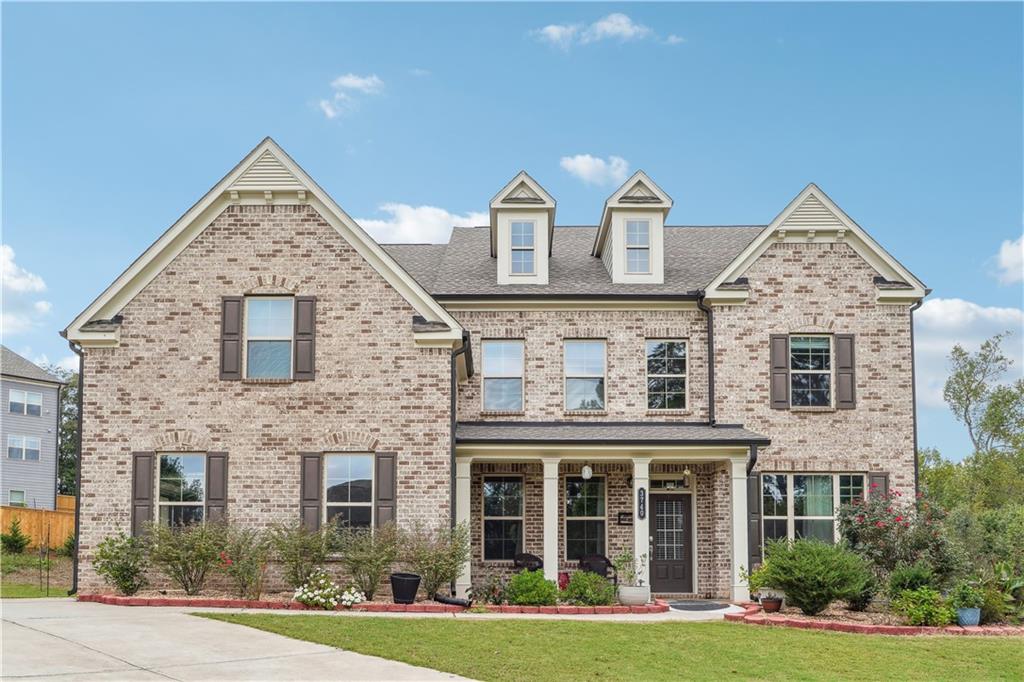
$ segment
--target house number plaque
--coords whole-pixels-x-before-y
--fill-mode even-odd
[[[645,519],[646,515],[646,489],[642,487],[638,489],[638,509],[637,513],[640,520]]]

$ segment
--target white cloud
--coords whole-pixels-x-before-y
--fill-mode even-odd
[[[46,290],[46,284],[41,277],[24,269],[15,262],[15,252],[9,245],[3,244],[0,247],[0,279],[2,283],[3,302],[0,314],[0,333],[5,337],[24,333],[39,325],[52,309],[52,304],[36,296]]]
[[[332,88],[343,91],[348,90],[353,90],[369,94],[373,94],[379,92],[383,87],[384,83],[375,73],[368,76],[360,76],[352,73],[348,73],[338,77],[331,83]]]
[[[539,40],[560,48],[567,51],[572,45],[580,31],[581,27],[579,24],[564,25],[554,24],[532,31],[532,34]]]
[[[357,95],[373,95],[378,94],[384,89],[384,83],[375,73],[365,76],[349,73],[336,77],[330,85],[334,93],[328,98],[322,98],[317,102],[318,107],[327,119],[334,119],[357,108],[358,104]]]
[[[529,32],[537,40],[567,51],[574,45],[584,45],[609,40],[621,42],[639,41],[659,37],[651,27],[633,21],[628,15],[621,13],[612,13],[589,24],[578,23],[560,24],[551,24]],[[671,33],[663,42],[664,44],[675,45],[683,42],[683,38]]]
[[[997,264],[999,269],[998,278],[1002,284],[1013,284],[1024,280],[1024,235],[1014,241],[1004,240],[996,257]]]
[[[1012,331],[1013,335],[1003,341],[1003,351],[1014,363],[1007,378],[1019,377],[1024,367],[1024,310],[1018,308],[981,306],[975,303],[956,298],[927,300],[915,314],[915,342],[918,397],[922,405],[930,407],[944,406],[942,394],[944,385],[949,373],[948,356],[953,346],[958,343],[968,350],[976,350],[982,342],[998,333]]]
[[[410,74],[416,77],[425,77],[431,75],[431,71],[426,69],[420,68],[413,68],[409,70]]]
[[[671,34],[663,41],[669,45],[676,45],[685,42],[685,39],[675,34]]]
[[[61,369],[69,371],[77,372],[79,368],[79,360],[77,355],[71,355],[63,357],[55,363],[51,363],[47,355],[44,353],[33,357],[32,361],[37,365],[45,369],[47,366],[52,364]],[[24,357],[28,357],[32,355],[31,349],[27,348],[20,354]]]
[[[414,206],[397,203],[387,203],[379,206],[380,211],[390,215],[390,219],[361,218],[356,221],[380,243],[446,243],[453,226],[476,226],[488,224],[489,218],[488,213],[474,212],[461,215],[451,213],[444,209],[432,206]]]
[[[629,162],[622,158],[612,155],[607,160],[587,154],[577,154],[579,155],[562,157],[559,165],[567,172],[588,184],[603,186],[622,184],[629,175]]]

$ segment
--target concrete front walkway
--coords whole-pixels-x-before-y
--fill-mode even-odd
[[[297,640],[244,627],[191,616],[181,610],[168,608],[130,608],[78,602],[68,599],[21,599],[1,601],[2,617],[0,676],[4,680],[79,680],[83,681],[186,680],[421,680],[463,679],[446,673]]]

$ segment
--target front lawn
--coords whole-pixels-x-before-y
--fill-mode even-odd
[[[49,595],[46,590],[46,564],[33,550],[22,554],[0,553],[0,598],[65,597],[70,588],[71,570],[71,559],[51,553],[49,561]]]
[[[660,680],[741,678],[828,680],[840,679],[1019,680],[1024,672],[1024,643],[1021,638],[941,637],[895,637],[816,632],[728,623],[624,623],[528,620],[405,619],[382,617],[337,617],[308,615],[219,614],[201,613],[204,617],[240,624],[296,638],[484,680],[565,679]]]

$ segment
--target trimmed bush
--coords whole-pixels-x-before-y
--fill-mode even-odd
[[[879,582],[874,576],[869,574],[862,587],[860,592],[846,599],[848,609],[852,611],[862,612],[868,608],[878,591],[879,587]]]
[[[150,540],[150,560],[169,578],[188,595],[195,595],[201,592],[208,574],[218,563],[225,544],[227,526],[222,522],[208,522],[174,527],[152,523],[148,525]]]
[[[271,532],[270,540],[276,555],[283,565],[284,579],[293,590],[306,584],[317,569],[323,568],[336,540],[336,527],[332,524],[327,524],[315,531],[307,530],[297,523],[293,525],[277,525]]]
[[[935,587],[935,577],[931,566],[922,560],[911,564],[898,564],[890,575],[888,582],[888,594],[893,600],[905,591],[912,591],[924,587]]]
[[[893,602],[893,610],[903,616],[909,625],[922,626],[945,626],[955,621],[956,617],[954,609],[946,603],[941,594],[933,588],[925,586],[914,590],[907,590],[901,593]]]
[[[94,570],[110,585],[122,594],[129,596],[136,593],[147,584],[145,573],[148,562],[146,543],[142,538],[126,536],[123,532],[113,536],[108,537],[99,543],[93,559]]]
[[[447,595],[450,591],[449,585],[459,576],[463,565],[470,557],[470,539],[468,526],[461,524],[452,529],[447,521],[442,520],[436,527],[430,528],[418,524],[406,534],[402,543],[406,551],[406,560],[413,572],[421,576],[421,586],[428,599],[443,591]]]
[[[872,580],[872,574],[866,561],[841,545],[827,544],[817,540],[802,539],[791,543],[783,540],[769,543],[766,548],[766,556],[759,579],[764,587],[783,591],[789,603],[799,608],[807,615],[814,615],[821,612],[832,602],[838,600],[857,600],[865,592],[867,583]]]
[[[525,569],[519,573],[515,574],[509,581],[506,588],[506,598],[509,603],[515,605],[538,606],[552,606],[557,604],[558,596],[558,589],[555,583],[545,579],[542,571],[532,571]]]
[[[11,521],[9,533],[0,533],[0,544],[5,553],[18,554],[23,553],[30,543],[30,538],[21,529],[20,519],[16,516]]]
[[[262,593],[265,576],[271,552],[271,544],[267,534],[259,530],[237,528],[228,526],[224,548],[219,555],[219,569],[227,575],[233,583],[236,595],[243,599],[258,600]]]
[[[614,586],[605,578],[595,573],[587,571],[576,571],[571,576],[561,595],[563,601],[574,605],[589,606],[609,605],[616,602],[616,594]]]
[[[472,598],[476,601],[490,604],[499,605],[506,601],[506,581],[501,575],[493,574],[486,578],[484,582],[472,589]]]
[[[343,527],[338,534],[338,543],[341,553],[341,562],[357,588],[371,601],[382,582],[390,573],[398,553],[399,536],[394,524],[390,523],[374,529]]]

